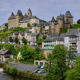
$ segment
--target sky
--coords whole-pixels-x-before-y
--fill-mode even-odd
[[[31,8],[33,15],[39,17],[39,18],[44,20],[49,21],[51,20],[54,15],[55,19],[56,17],[57,16],[61,14],[65,14],[65,12],[69,10],[72,14],[74,18],[75,23],[79,18],[80,20],[80,0],[0,0],[0,25],[1,25],[6,22],[8,22],[8,18],[11,14],[11,12],[14,12],[16,14],[18,9],[21,10],[22,10],[23,14],[27,13],[28,8]]]

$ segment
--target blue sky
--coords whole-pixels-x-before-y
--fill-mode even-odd
[[[67,10],[70,10],[72,14],[74,17],[74,19],[75,21],[80,18],[80,0],[1,0],[0,3],[0,25],[8,21],[8,17],[9,17],[12,11],[16,14],[17,10],[20,9],[22,10],[23,14],[26,13],[27,13],[28,8],[32,8],[31,9],[33,13],[33,15],[35,15],[40,18],[48,21],[51,20],[52,16],[56,17],[57,16],[60,14],[64,14]]]

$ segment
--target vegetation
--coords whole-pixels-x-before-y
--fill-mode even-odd
[[[39,45],[43,44],[42,43],[43,39],[40,39],[35,42]]]
[[[24,60],[23,61],[25,61],[25,62],[31,62],[31,63],[34,62],[35,59],[38,59],[39,60],[39,59],[42,59],[43,58],[42,55],[40,53],[41,53],[40,50],[38,47],[34,49],[32,47],[29,46],[26,46],[26,45],[23,46],[20,49],[21,52],[22,52],[22,56]],[[22,60],[21,61],[22,61]]]
[[[77,24],[80,24],[80,18],[77,22]]]
[[[16,58],[19,51],[18,45],[8,44],[0,44],[0,49],[4,49],[9,50],[13,53],[14,57],[15,58]]]
[[[4,29],[8,29],[8,23],[5,23],[6,28]]]
[[[12,28],[8,30],[7,29],[2,31],[0,31],[0,41],[4,41],[8,40],[8,35],[12,33],[13,32],[25,32],[26,30],[26,28],[22,28],[18,27],[16,28]]]
[[[16,42],[18,45],[19,41],[19,40],[16,36],[15,40],[15,44]]]
[[[72,54],[67,50],[68,49],[64,46],[62,45],[58,45],[56,46],[55,46],[51,54],[50,53],[48,57],[48,61],[47,72],[48,70],[47,80],[65,80],[65,74],[68,69],[69,71],[71,67],[70,66],[70,65],[66,64],[68,59],[71,61],[74,57],[75,56],[70,56],[72,57],[68,56]],[[70,62],[68,63],[70,64]],[[72,80],[72,79],[71,78],[71,80]]]
[[[5,67],[3,68],[5,72],[13,76],[17,76],[25,78],[24,77],[27,79],[34,80],[45,80],[45,76],[39,75],[33,74],[35,73],[30,73],[29,70],[26,72],[19,71],[14,68],[15,67],[11,68],[7,66],[3,66]]]
[[[23,37],[22,40],[22,44],[23,42],[26,46],[27,43],[27,40]]]
[[[29,23],[26,25],[29,27],[31,27],[31,24]]]
[[[71,25],[71,28],[75,29],[80,28],[80,24],[75,24]]]
[[[9,37],[9,42],[13,42],[13,41],[12,37]]]
[[[68,70],[66,73],[66,79],[64,80],[80,80],[80,56],[76,61],[74,65],[73,69]]]

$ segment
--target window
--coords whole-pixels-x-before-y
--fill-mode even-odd
[[[40,62],[40,66],[43,66],[43,62]]]
[[[38,64],[38,62],[34,62],[36,63],[37,66]]]
[[[5,56],[5,58],[10,58],[10,56]]]

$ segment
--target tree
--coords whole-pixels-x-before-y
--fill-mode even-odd
[[[45,40],[47,36],[45,35],[43,35],[43,40]]]
[[[31,27],[31,24],[29,23],[26,25],[29,27]]]
[[[36,60],[40,60],[42,57],[41,52],[39,47],[37,47],[35,48],[35,52],[34,59]]]
[[[39,45],[43,44],[42,43],[43,39],[40,39],[35,42]]]
[[[25,61],[29,62],[33,62],[34,60],[34,49],[31,47],[25,45],[21,47],[20,50],[22,52],[22,56],[24,60]]]
[[[74,68],[70,70],[69,69],[66,73],[66,79],[64,80],[80,80],[80,56],[76,61],[74,65]]]
[[[9,41],[12,42],[13,42],[13,41],[12,37],[9,37]]]
[[[41,35],[43,30],[41,27],[40,30]]]
[[[5,23],[6,29],[8,29],[8,23]]]
[[[22,41],[26,46],[27,42],[27,41],[23,36]]]
[[[19,43],[19,40],[16,36],[15,41],[15,43]]]
[[[77,24],[80,24],[80,18],[77,22]]]
[[[65,72],[67,71],[68,67],[66,64],[66,56],[68,53],[68,51],[66,47],[62,45],[58,45],[56,46],[55,46],[52,52],[48,57],[48,66],[47,70],[48,72],[47,79],[50,80],[64,80],[65,76],[64,75]]]

